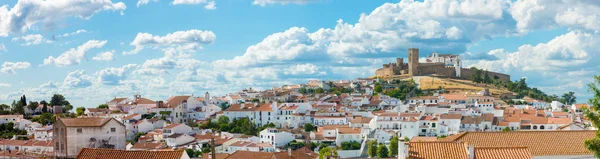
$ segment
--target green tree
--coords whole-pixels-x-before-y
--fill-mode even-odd
[[[134,141],[137,142],[138,142],[140,137],[146,135],[146,133],[140,132],[136,133],[136,134],[134,138]]]
[[[0,104],[0,109],[4,111],[9,110],[10,110],[10,106],[5,104]]]
[[[330,157],[330,156],[334,157],[338,157],[337,150],[327,147],[326,147],[319,149],[319,159],[324,159],[326,157]]]
[[[377,156],[380,158],[387,158],[389,153],[387,148],[384,144],[380,144],[378,148],[377,149]]]
[[[310,132],[314,130],[314,126],[312,124],[308,123],[306,123],[305,125],[304,123],[304,128],[305,132]]]
[[[489,83],[488,84],[493,82],[491,78],[490,78],[487,70],[486,70],[483,76],[485,76],[483,78],[483,82],[485,83]]]
[[[381,84],[380,83],[376,83],[374,89],[375,92],[379,93],[383,92],[383,88]]]
[[[392,157],[396,156],[398,153],[398,147],[399,137],[396,135],[394,135],[390,141],[389,146],[390,150],[389,152],[389,156]]]
[[[341,143],[341,146],[342,150],[356,150],[360,149],[361,144],[359,142],[355,141],[345,141]]]
[[[27,100],[25,95],[22,95],[21,99],[20,100],[20,104],[23,106],[27,106]]]
[[[589,102],[590,106],[588,109],[584,109],[584,113],[585,117],[591,121],[592,125],[597,128],[600,127],[600,76],[596,75],[598,76],[594,76],[594,82],[588,84],[588,90],[593,93],[593,97],[589,99],[588,104]],[[600,129],[596,131],[596,136],[593,138],[585,140],[584,144],[585,144],[587,149],[593,152],[594,152],[595,157],[600,158]]]
[[[54,94],[52,97],[50,102],[50,106],[61,106],[70,105],[70,104],[63,95],[59,94]]]
[[[24,114],[24,105],[22,105],[21,101],[17,102],[14,99],[12,105],[11,103],[12,108],[12,112],[15,114]]]
[[[43,108],[42,106],[42,113],[44,113],[48,112],[48,104],[45,100],[41,100],[39,104],[42,104]]]
[[[26,106],[30,109],[29,110],[35,111],[34,110],[38,108],[39,104],[38,102],[34,102],[30,101],[29,103],[30,104]]]
[[[108,105],[106,104],[101,104],[96,107],[102,109],[107,109],[108,107]]]
[[[79,107],[77,108],[76,109],[76,116],[80,116],[84,114],[85,110],[85,107]]]
[[[43,125],[51,124],[55,122],[55,118],[53,114],[49,113],[42,113],[41,115],[34,117],[33,117],[31,121],[33,122],[37,122]]]
[[[63,109],[63,113],[65,113],[70,112],[73,108],[73,106],[69,104],[68,104],[64,106]]]
[[[304,94],[308,93],[307,92],[307,89],[303,87],[302,86],[299,90],[299,93]]]
[[[376,140],[372,140],[368,142],[368,155],[373,158],[373,157],[377,156],[377,142]]]
[[[504,132],[508,132],[512,131],[512,129],[508,127],[506,127],[501,130]]]
[[[574,96],[574,92],[569,92],[564,94],[563,93],[561,100],[561,102],[565,104],[566,105],[568,105],[576,103],[576,97]]]
[[[218,123],[219,125],[223,124],[228,125],[230,121],[228,117],[226,116],[220,116],[218,119]]]
[[[320,93],[324,93],[324,89],[322,88],[317,88],[315,91],[315,93],[322,94]]]

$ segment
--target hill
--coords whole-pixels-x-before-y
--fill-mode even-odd
[[[470,92],[476,92],[486,89],[484,88],[489,88],[490,92],[494,95],[499,95],[505,93],[513,93],[505,88],[501,88],[497,87],[492,84],[475,83],[469,80],[442,78],[431,76],[417,76],[413,78],[419,85],[420,89],[425,91],[430,90],[438,90],[440,87],[449,92],[459,93]]]

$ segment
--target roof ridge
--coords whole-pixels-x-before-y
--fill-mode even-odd
[[[528,149],[528,147],[524,146],[507,146],[509,147],[501,146],[487,146],[485,147],[473,147],[476,149]]]

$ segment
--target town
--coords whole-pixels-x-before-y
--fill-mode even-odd
[[[196,94],[172,96],[167,99],[149,99],[140,94],[133,94],[129,97],[116,97],[95,107],[72,107],[65,96],[55,93],[49,101],[27,101],[26,94],[9,105],[2,104],[0,147],[0,158],[93,158],[98,155],[120,158],[124,156],[164,156],[162,158],[201,158],[205,159],[268,158],[466,158],[585,158],[595,156],[583,144],[585,140],[594,137],[597,129],[584,117],[583,112],[590,105],[578,102],[571,92],[560,97],[547,95],[527,86],[524,80],[512,81],[490,77],[487,72],[472,68],[469,77],[435,77],[435,70],[431,76],[410,76],[404,79],[378,76],[348,80],[335,80],[331,81],[311,80],[304,84],[285,85],[266,90],[245,89],[219,96],[207,92]],[[464,79],[472,79],[473,84],[481,86],[471,90],[446,88],[423,89],[432,80],[472,82]],[[443,63],[450,60],[457,67],[458,55],[442,56],[435,54],[427,58],[430,63]],[[498,93],[498,89],[508,91],[513,93]]]

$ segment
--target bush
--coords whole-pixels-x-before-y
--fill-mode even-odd
[[[342,141],[341,146],[342,150],[359,150],[361,145],[360,143],[356,141],[351,141],[349,142],[347,141],[343,142]]]

